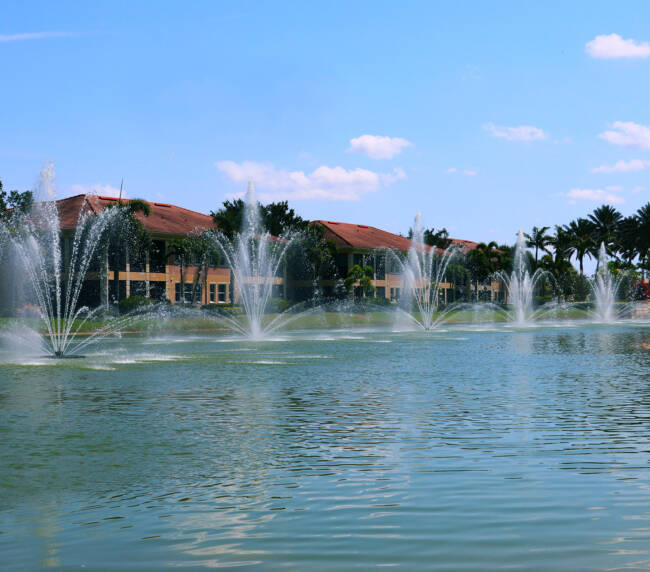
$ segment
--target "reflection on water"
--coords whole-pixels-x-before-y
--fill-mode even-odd
[[[337,331],[260,343],[239,340],[223,343],[197,336],[182,344],[161,339],[123,339],[84,360],[38,365],[0,363],[0,551],[6,568],[18,570],[49,566],[142,568],[239,565],[344,570],[397,564],[406,569],[471,570],[509,566],[536,569],[650,568],[650,430],[650,330],[635,326],[479,331],[449,329],[439,334]]]

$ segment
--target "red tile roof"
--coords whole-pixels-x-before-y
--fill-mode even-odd
[[[149,232],[158,234],[181,235],[186,235],[198,229],[204,229],[215,228],[215,224],[211,216],[186,209],[178,206],[156,202],[148,202],[151,208],[150,216],[145,216],[141,213],[137,213],[136,217],[141,221],[145,229]],[[67,230],[75,229],[80,209],[88,209],[95,213],[99,213],[110,204],[117,204],[118,198],[83,194],[56,201],[62,229]],[[123,202],[128,202],[128,199],[122,199]]]
[[[317,224],[323,227],[325,231],[325,238],[334,242],[340,247],[366,249],[389,248],[405,252],[411,248],[412,242],[409,238],[391,233],[371,226],[321,220],[315,220],[310,223]],[[453,245],[461,248],[464,253],[476,248],[477,242],[456,239],[450,239]]]

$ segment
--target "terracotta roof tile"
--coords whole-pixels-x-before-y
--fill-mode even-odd
[[[411,248],[412,241],[406,237],[394,234],[371,226],[322,220],[315,220],[310,224],[317,224],[323,227],[325,232],[325,238],[334,242],[340,247],[366,249],[389,248],[405,252]],[[464,253],[476,248],[477,242],[457,239],[450,239],[453,245],[461,248]]]
[[[211,216],[166,203],[148,202],[151,208],[151,214],[147,217],[140,213],[135,214],[148,232],[160,234],[185,235],[197,229],[207,229],[216,227]],[[83,194],[57,201],[62,230],[70,230],[75,228],[80,209],[89,209],[96,213],[100,212],[109,205],[117,203],[117,198]]]

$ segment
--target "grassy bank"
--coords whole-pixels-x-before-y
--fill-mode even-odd
[[[175,332],[198,333],[225,332],[232,329],[224,319],[217,315],[170,315],[153,314],[136,317],[120,330],[125,333],[160,333]],[[284,317],[289,321],[282,330],[309,329],[332,329],[346,327],[389,327],[395,322],[395,314],[391,311],[380,310],[355,313],[322,311],[298,316],[292,319],[291,313]],[[442,323],[447,324],[503,323],[509,319],[506,313],[493,309],[476,311],[462,310],[437,315],[435,319],[442,318]],[[46,334],[47,330],[44,323],[39,318],[0,318],[0,331],[15,329],[17,323],[22,324],[33,330]],[[585,309],[570,308],[565,310],[544,313],[537,318],[541,321],[550,320],[580,320],[589,317]],[[82,324],[80,320],[72,327],[73,332],[79,326],[79,333],[85,335],[95,332],[110,323],[109,319],[93,318]],[[267,313],[264,324],[268,324],[279,315]],[[243,328],[246,324],[246,318],[242,316],[233,317]]]

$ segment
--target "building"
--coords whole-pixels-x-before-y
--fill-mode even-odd
[[[238,299],[237,285],[233,284],[230,269],[218,259],[203,265],[192,256],[180,257],[174,254],[175,241],[216,227],[211,216],[170,204],[159,202],[148,202],[151,211],[148,217],[140,213],[135,215],[151,238],[151,246],[145,253],[127,252],[117,259],[107,256],[91,265],[79,303],[91,306],[109,303],[136,295],[178,303],[211,304],[227,303]],[[371,226],[322,220],[314,220],[310,224],[322,226],[325,238],[337,245],[336,278],[321,281],[320,286],[325,297],[333,296],[337,287],[355,264],[373,267],[374,296],[397,302],[403,288],[403,278],[399,265],[385,250],[406,253],[413,246],[410,239]],[[98,214],[110,205],[115,205],[119,200],[114,197],[89,195],[82,194],[57,201],[62,233],[64,260],[68,258],[79,214],[82,209]],[[273,295],[298,299],[309,298],[313,293],[314,285],[313,281],[302,281],[287,275],[285,268],[282,273],[274,278]],[[472,285],[472,295],[483,300],[503,300],[501,283],[489,281],[482,284]],[[447,281],[439,286],[441,304],[451,303],[459,298],[459,285]],[[477,247],[477,242],[452,239],[452,243],[465,253]],[[355,295],[362,295],[357,285]]]
[[[139,257],[128,253],[120,259],[119,268],[112,268],[109,257],[94,264],[87,275],[81,302],[90,305],[104,304],[133,295],[140,295],[162,300],[167,299],[175,303],[193,298],[196,304],[224,303],[230,300],[231,291],[230,269],[219,263],[202,268],[190,255],[182,264],[180,258],[173,255],[171,247],[175,241],[204,230],[216,228],[211,216],[162,202],[148,202],[151,211],[148,217],[140,213],[135,215],[151,237],[151,247]],[[62,231],[64,260],[68,259],[74,232],[80,211],[85,209],[99,215],[107,206],[118,203],[118,198],[83,194],[56,201]],[[184,282],[184,292],[180,284]]]
[[[380,251],[385,249],[403,253],[408,252],[414,243],[409,238],[391,233],[371,226],[322,220],[315,220],[310,224],[319,225],[324,229],[324,237],[336,243],[338,252],[336,263],[338,275],[344,279],[353,265],[372,266],[374,270],[373,281],[375,296],[395,301],[399,299],[403,284],[403,278],[400,272],[400,265]],[[473,290],[480,299],[494,301],[503,299],[501,284],[495,280],[473,286]],[[440,303],[444,304],[453,302],[458,296],[457,284],[446,282],[439,285]],[[451,245],[457,248],[464,254],[476,248],[479,243],[458,239],[451,239]],[[322,286],[326,294],[332,292],[336,282],[331,280],[323,282]]]

